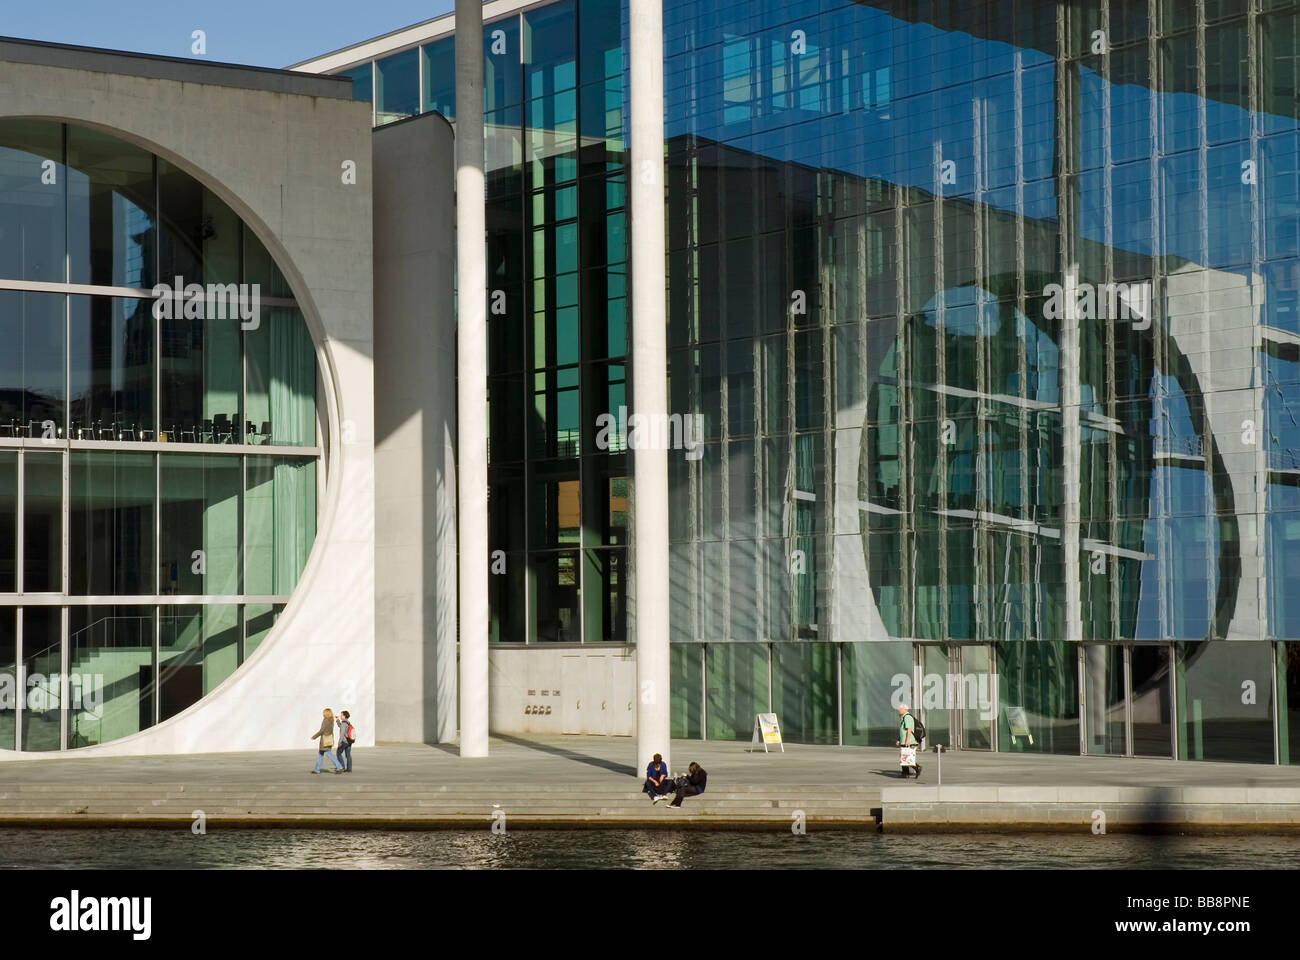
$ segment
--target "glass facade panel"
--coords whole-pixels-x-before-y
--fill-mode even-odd
[[[157,216],[154,157],[145,150],[99,131],[73,125],[66,125],[69,282],[122,287],[152,288],[156,282]]]
[[[67,229],[68,178],[64,160],[63,126],[55,121],[24,119],[7,121],[0,125],[0,278],[54,282],[65,281],[65,256]]]
[[[1300,764],[1300,643],[1277,644],[1278,653],[1277,670],[1279,762],[1285,764]]]
[[[1129,707],[1129,720],[1131,727],[1132,754],[1136,756],[1173,757],[1173,716],[1172,665],[1169,647],[1163,646],[1139,646],[1129,649],[1130,702]]]
[[[154,518],[156,480],[154,456],[140,453],[75,451],[71,454],[69,496],[71,592],[80,595],[142,595],[155,593]]]
[[[29,606],[21,610],[22,669],[19,687],[25,697],[22,716],[22,749],[26,751],[47,751],[60,749],[62,742],[61,698],[63,615],[62,608],[51,606]]]
[[[23,593],[61,593],[63,588],[64,484],[63,477],[64,459],[61,455],[26,451],[23,457],[23,508],[22,513]]]
[[[536,622],[531,632],[535,640],[565,643],[576,643],[582,641],[582,619],[580,605],[579,554],[571,550],[532,554],[531,573],[537,599],[535,609]]]
[[[69,609],[69,747],[95,745],[136,733],[153,725],[155,670],[154,645],[154,608],[81,606]]]
[[[380,60],[375,63],[374,82],[375,124],[379,125],[419,114],[421,95],[419,77],[420,66],[418,49],[411,49]]]
[[[233,673],[239,664],[240,629],[239,608],[233,605],[161,607],[159,615],[159,721],[165,720],[191,706]]]
[[[316,532],[316,463],[288,458],[247,457],[244,515],[244,593],[251,596],[289,595],[296,585],[306,563]],[[228,514],[229,506],[220,508]]]
[[[512,17],[485,24],[483,38],[485,111],[492,113],[520,104],[523,98],[523,72],[520,65],[527,63],[528,47],[521,49],[520,18]],[[530,27],[523,36],[531,36]]]
[[[6,345],[0,359],[0,427],[0,438],[27,438],[62,439],[66,430],[65,315],[67,298],[61,295],[0,290],[0,339]]]
[[[455,120],[455,53],[454,36],[421,47],[423,62],[423,88],[421,104],[421,112],[438,112],[449,120]]]
[[[220,285],[222,300],[209,303],[206,311],[170,309],[159,321],[160,428],[170,442],[232,442],[240,437],[242,380],[242,326],[252,307],[232,285],[241,282],[242,223],[227,205],[183,172],[159,160],[161,274],[170,283]]]
[[[897,740],[897,706],[901,703],[913,704],[913,644],[904,642],[854,642],[842,644],[842,682],[843,695],[842,720],[845,744],[893,747]],[[932,732],[927,718],[927,733]]]
[[[286,446],[313,446],[317,441],[316,418],[316,367],[315,348],[300,312],[295,308],[273,307],[265,311],[267,317],[258,328],[244,333],[247,358],[244,443]],[[229,442],[226,438],[231,435],[239,442],[237,401],[232,401],[229,422],[219,413],[215,422],[222,429],[217,442]]]
[[[769,651],[767,643],[719,643],[707,644],[706,663],[707,740],[750,740],[756,714],[770,710],[769,667]]]
[[[1123,647],[1090,644],[1083,647],[1085,700],[1084,718],[1086,734],[1085,751],[1090,754],[1126,755],[1128,751],[1127,744],[1125,654]]]
[[[985,646],[962,646],[960,650],[961,673],[964,692],[961,714],[962,722],[962,747],[968,749],[991,749],[993,742],[993,723],[995,715],[992,692],[996,684],[989,648]]]
[[[18,701],[23,697],[25,689],[20,680],[18,664],[17,627],[18,609],[13,607],[0,607],[0,689],[9,691],[0,697],[0,749],[11,750],[16,749]]]
[[[0,593],[12,593],[17,591],[18,573],[18,528],[20,503],[18,493],[18,478],[19,460],[17,452],[0,451]]]
[[[69,398],[70,436],[75,439],[107,441],[153,440],[155,436],[154,320],[151,300],[104,296],[70,296],[69,300]]]
[[[1179,757],[1183,759],[1262,763],[1274,763],[1273,688],[1276,655],[1272,643],[1212,642],[1178,644],[1178,697],[1182,722],[1179,735]]]
[[[249,657],[267,637],[283,609],[284,604],[248,604],[243,607],[244,623],[244,658]]]
[[[927,645],[918,646],[921,669],[921,686],[914,702],[908,698],[903,701],[923,720],[927,731],[926,746],[943,745],[947,747],[955,746],[951,717],[956,716],[967,687],[959,683],[950,663],[948,645]]]
[[[997,644],[999,688],[999,750],[1004,751],[1078,754],[1080,750],[1080,714],[1078,646],[1063,642],[1008,642]]]
[[[356,101],[373,102],[373,64],[368,62],[352,69],[342,74],[351,80],[353,85],[353,99]]]
[[[772,648],[772,691],[773,709],[777,712],[784,738],[795,743],[834,744],[838,740],[837,683],[836,647],[829,643],[773,643]]]
[[[670,646],[671,696],[671,738],[676,739],[701,739],[703,735],[702,708],[704,702],[703,673],[705,658],[705,648],[703,644],[693,643],[675,643]]]
[[[159,592],[163,594],[232,596],[240,593],[240,499],[242,480],[240,458],[221,456],[166,456],[160,460],[160,533]]]

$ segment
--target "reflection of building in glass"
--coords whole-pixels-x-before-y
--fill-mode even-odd
[[[669,415],[700,419],[699,447],[669,451],[669,513],[673,734],[744,740],[758,712],[776,712],[790,741],[892,745],[899,700],[921,709],[933,743],[976,749],[1294,762],[1300,704],[1300,107],[1295,87],[1300,5],[1137,4],[1111,0],[787,5],[667,0],[664,66]],[[322,480],[331,437],[375,465],[354,475],[356,559],[378,586],[348,629],[371,659],[376,728],[392,739],[446,739],[455,733],[455,403],[446,186],[456,94],[452,20],[442,17],[307,62],[279,80],[334,88],[372,138],[348,154],[375,158],[344,202],[286,159],[279,186],[303,189],[284,229],[307,232],[316,189],[375,226],[350,258],[333,253],[316,286],[225,191],[146,149],[78,123],[0,121],[0,334],[17,348],[0,356],[0,486],[32,547],[0,558],[0,586],[43,583],[66,604],[22,607],[14,664],[113,663],[122,710],[94,730],[51,708],[33,709],[30,730],[80,743],[167,721],[236,669],[294,591],[331,490]],[[619,411],[637,409],[631,376],[627,12],[621,0],[489,1],[484,7],[492,722],[499,732],[628,734],[635,712],[634,446]],[[179,276],[196,283],[261,283],[267,318],[256,330],[189,316],[155,320],[141,291]],[[310,333],[312,295],[334,296],[339,352],[328,365]],[[58,191],[36,190],[28,168],[48,158],[63,172]],[[332,393],[326,381],[360,370],[379,385]],[[187,560],[194,538],[207,545],[202,575]],[[47,419],[63,447],[35,448]],[[81,558],[63,556],[64,525]]]
[[[698,462],[670,456],[675,734],[743,739],[756,711],[777,710],[792,741],[893,744],[891,695],[919,698],[935,740],[970,747],[1273,761],[1291,762],[1298,633],[1288,597],[1300,562],[1299,483],[1297,280],[1300,270],[1295,63],[1300,14],[1290,2],[1260,13],[1205,3],[1161,6],[1155,22],[1141,3],[963,3],[930,12],[876,1],[756,11],[751,3],[665,4],[670,412],[703,414],[705,451]],[[615,43],[627,12],[605,0],[567,0],[522,11],[500,0],[485,7],[491,273],[510,307],[492,318],[492,541],[518,562],[493,588],[496,641],[622,641],[601,611],[613,593],[601,550],[626,557],[625,528],[608,526],[610,477],[626,484],[627,456],[590,447],[595,418],[628,401],[622,196],[626,93]],[[380,124],[424,110],[454,115],[451,36],[437,20],[305,65],[350,76]],[[978,710],[944,692],[991,677],[992,710]],[[1011,737],[1007,709],[1023,710],[1033,738]],[[521,66],[500,57],[522,36]]]

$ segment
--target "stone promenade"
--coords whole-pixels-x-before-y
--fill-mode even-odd
[[[810,828],[929,829],[1089,829],[1100,820],[1110,829],[1300,830],[1300,768],[1155,760],[962,752],[943,755],[941,788],[936,754],[925,753],[921,781],[899,780],[895,749],[786,745],[785,753],[749,753],[745,743],[676,741],[671,749],[675,771],[695,759],[709,772],[708,792],[676,809],[649,803],[634,772],[635,746],[627,738],[563,737],[532,739],[494,736],[489,759],[461,760],[454,746],[383,745],[354,751],[354,773],[312,775],[315,751],[85,759],[65,756],[0,764],[0,824],[173,826],[189,822],[201,811],[210,829],[228,825],[414,828],[489,826],[497,818],[515,827],[671,827],[787,830],[802,819]]]

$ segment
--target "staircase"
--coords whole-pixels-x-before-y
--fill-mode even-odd
[[[303,770],[301,781],[266,784],[76,784],[46,783],[9,786],[0,793],[0,825],[47,823],[188,825],[201,810],[209,827],[246,825],[369,827],[397,826],[487,828],[504,812],[506,828],[545,827],[694,827],[791,829],[800,810],[806,827],[876,828],[880,794],[879,787],[758,787],[721,790],[685,800],[682,808],[670,808],[665,800],[655,804],[635,789],[550,785],[418,784],[357,782],[328,770],[316,777]]]

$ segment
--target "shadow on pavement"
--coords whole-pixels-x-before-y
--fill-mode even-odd
[[[634,776],[638,770],[635,766],[581,753],[563,747],[545,744],[530,740],[494,732],[491,738],[515,745],[562,757],[574,761],[598,767],[613,772],[628,776]]]

